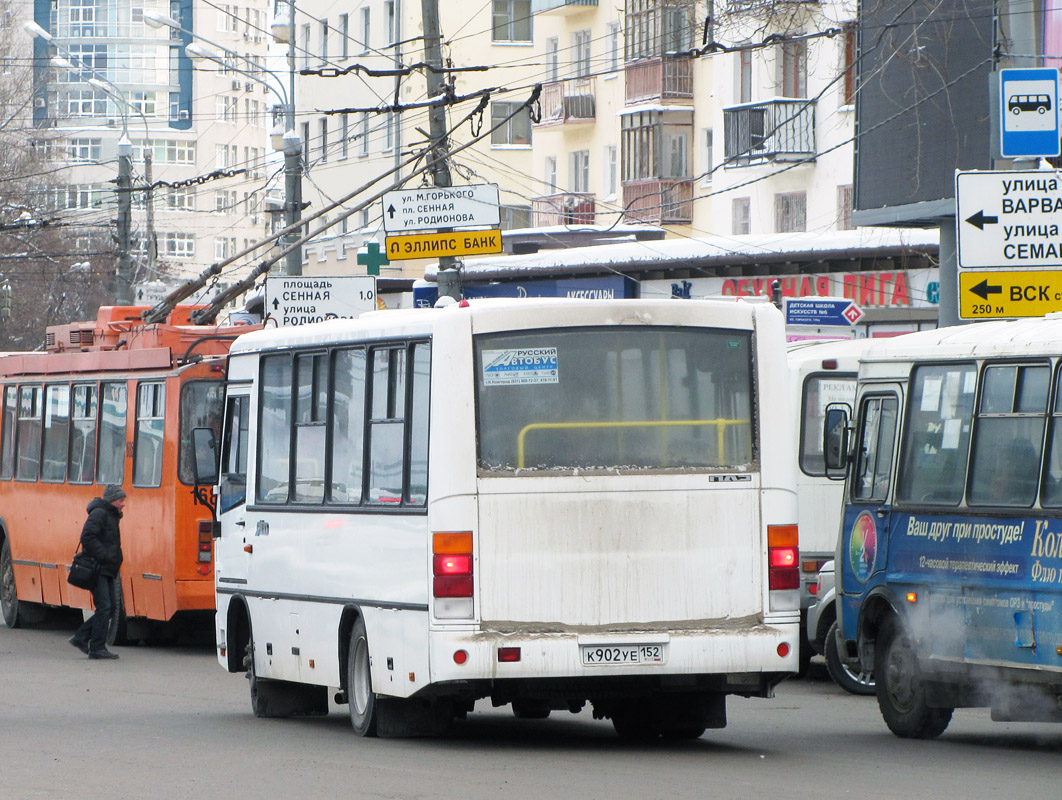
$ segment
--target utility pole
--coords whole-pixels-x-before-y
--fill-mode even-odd
[[[288,0],[289,20],[288,55],[287,53],[289,75],[288,100],[285,110],[285,133],[283,137],[283,146],[285,169],[285,226],[289,227],[298,223],[301,218],[302,204],[302,187],[301,180],[303,144],[295,128],[295,86],[296,42],[295,0]],[[294,248],[286,257],[286,274],[292,276],[302,276],[302,246]],[[291,241],[298,241],[301,237],[301,228],[288,235]]]
[[[444,74],[440,71],[443,65],[442,61],[439,25],[439,0],[422,0],[422,11],[424,35],[424,61],[433,68],[427,71],[428,96],[432,98],[441,97],[446,91]],[[448,187],[452,186],[449,165],[449,146],[447,134],[446,107],[443,103],[429,107],[429,132],[433,143],[427,159],[435,187]],[[439,258],[438,297],[450,297],[456,300],[461,300],[461,282],[459,266],[454,256],[444,256]]]
[[[118,209],[117,221],[118,257],[117,262],[115,299],[116,305],[132,305],[131,284],[131,167],[132,143],[124,132],[118,143],[117,205]]]

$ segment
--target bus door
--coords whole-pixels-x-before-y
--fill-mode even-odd
[[[900,393],[899,385],[889,385],[875,388],[862,396],[859,403],[854,450],[836,567],[842,574],[842,629],[847,639],[855,639],[855,625],[861,600],[867,589],[882,580],[887,559],[888,532],[891,516],[892,479]]]
[[[250,397],[250,385],[230,385],[227,393],[225,409],[224,434],[221,451],[217,517],[222,534],[244,542],[231,541],[215,548],[217,582],[220,587],[237,590],[246,583],[249,555],[243,546],[249,540],[246,528],[246,499]]]

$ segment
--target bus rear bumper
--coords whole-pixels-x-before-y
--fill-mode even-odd
[[[175,581],[176,589],[177,611],[198,610],[210,611],[215,609],[215,587],[211,576],[201,579],[188,581],[184,580]]]
[[[466,681],[539,681],[545,679],[648,679],[657,685],[698,685],[705,689],[730,694],[769,696],[774,685],[798,670],[798,621],[789,623],[749,625],[731,628],[629,633],[472,631],[431,631],[431,682]]]

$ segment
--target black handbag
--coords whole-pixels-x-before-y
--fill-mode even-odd
[[[67,579],[69,584],[82,589],[91,590],[95,588],[100,567],[98,561],[92,556],[81,550],[80,542],[74,555]]]

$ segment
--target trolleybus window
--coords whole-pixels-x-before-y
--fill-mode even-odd
[[[970,430],[977,374],[976,364],[958,364],[919,366],[913,371],[904,452],[897,500],[955,506],[962,500],[970,440]]]
[[[72,395],[73,403],[72,407],[71,434],[69,449],[69,482],[77,484],[91,483],[94,477],[96,456],[97,408],[97,386],[88,384],[74,385]]]
[[[430,351],[427,343],[420,343],[413,347],[412,382],[410,421],[409,474],[407,499],[411,504],[420,505],[426,504],[428,483],[429,400],[430,394]]]
[[[179,429],[180,443],[178,455],[178,478],[182,483],[190,485],[194,483],[192,430],[196,428],[207,428],[215,433],[215,439],[220,434],[224,392],[224,382],[214,380],[188,381],[182,388],[180,402],[180,424]],[[244,464],[246,460],[246,450],[244,450]],[[247,423],[243,420],[244,431]]]
[[[19,404],[17,434],[17,463],[16,476],[17,480],[36,481],[38,477],[41,442],[41,434],[42,390],[40,386],[21,386],[19,390]]]
[[[1029,365],[988,365],[984,371],[982,393],[974,430],[968,497],[968,505],[1031,506],[1037,493],[1050,378],[1049,364]]]
[[[161,484],[164,433],[165,419],[165,385],[160,383],[139,383],[137,390],[137,412],[134,448],[134,465],[133,482],[134,486],[156,487]]]
[[[12,478],[14,470],[15,438],[15,427],[17,400],[17,387],[9,385],[4,389],[2,442],[0,442],[0,479],[8,480]]]
[[[41,478],[42,482],[61,483],[66,480],[67,452],[70,424],[70,412],[69,408],[70,392],[69,385],[47,385],[46,392]]]
[[[127,403],[127,387],[125,382],[108,382],[101,384],[102,402],[102,417],[100,425],[100,434],[97,482],[102,485],[112,484],[121,485],[124,479]]]
[[[476,337],[477,408],[480,468],[508,472],[524,469],[652,469],[748,467],[754,459],[751,419],[752,363],[749,332],[702,329],[582,328],[487,335]]]

